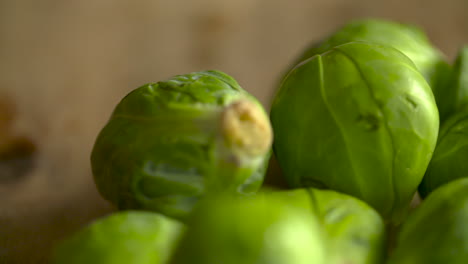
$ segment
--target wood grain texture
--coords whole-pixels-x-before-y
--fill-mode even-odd
[[[388,0],[384,1],[364,0],[351,1],[345,0],[194,0],[190,1],[176,0],[100,0],[63,1],[53,0],[0,1],[0,92],[12,97],[17,106],[17,118],[14,124],[15,130],[36,141],[38,154],[35,170],[17,182],[0,183],[0,263],[46,263],[52,245],[90,221],[113,210],[97,193],[91,178],[89,155],[96,136],[118,101],[131,90],[145,83],[166,79],[174,75],[208,69],[222,70],[237,79],[241,86],[259,98],[268,109],[279,75],[308,43],[322,38],[353,17],[379,17],[417,24],[425,30],[433,42],[452,60],[458,48],[468,41],[468,4],[467,0]]]

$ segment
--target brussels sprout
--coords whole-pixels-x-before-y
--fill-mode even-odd
[[[183,219],[191,210],[198,199],[206,193],[224,191],[232,193],[249,194],[255,192],[262,183],[270,152],[272,133],[268,117],[259,102],[240,87],[234,79],[223,73],[216,71],[203,71],[177,76],[167,81],[147,84],[131,92],[118,104],[109,121],[99,134],[92,151],[91,162],[95,182],[100,193],[107,199],[122,209],[144,209],[153,210],[172,217]]]
[[[455,113],[457,109],[468,103],[468,46],[464,46],[459,52],[450,75],[450,78],[446,85],[442,88],[439,98],[435,98],[438,100],[439,109],[441,120],[445,120],[451,114]]]
[[[97,220],[63,241],[57,245],[53,253],[52,260],[52,264],[84,264],[82,263],[97,264],[160,264],[167,263],[171,255],[179,237],[184,228],[181,224],[164,216],[149,212],[133,211],[127,211],[114,214],[101,219]]]
[[[318,216],[326,231],[327,249],[327,263],[332,264],[378,264],[383,263],[386,248],[385,239],[385,226],[382,219],[378,213],[365,203],[351,196],[328,190],[321,190],[311,188],[307,189],[299,189],[287,191],[274,192],[268,195],[273,195],[281,199],[292,206],[297,206],[311,211]]]
[[[442,125],[436,148],[423,179],[419,187],[419,193],[423,198],[440,186],[453,180],[464,177],[468,177],[468,167],[467,163],[468,157],[468,106],[466,106],[456,114],[452,116]]]
[[[443,186],[431,193],[413,213],[408,218],[397,237],[397,245],[390,259],[389,264],[396,264],[464,264],[468,263],[468,179],[465,178],[454,181]]]
[[[258,195],[242,199],[216,198],[201,203],[189,218],[187,231],[182,238],[174,254],[174,259],[169,263],[174,264],[206,264],[211,263],[234,264],[325,264],[325,244],[318,220],[310,211],[294,207],[278,199]]]
[[[411,61],[399,51],[390,47],[361,42],[356,42],[338,46],[323,54],[312,57],[295,67],[285,78],[274,100],[271,111],[271,120],[275,132],[274,151],[290,187],[316,187],[335,190],[352,195],[364,201],[379,211],[383,217],[396,224],[401,221],[422,178],[435,148],[439,125],[438,111],[431,91],[427,83]]]
[[[445,61],[444,55],[435,47],[431,43],[423,31],[419,28],[413,25],[395,22],[379,19],[358,19],[346,24],[320,43],[315,43],[310,47],[306,49],[296,62],[298,63],[315,55],[321,54],[333,47],[350,42],[359,41],[370,42],[383,45],[388,45],[397,49],[410,58],[415,64],[417,68],[423,75],[434,90],[436,101],[445,94],[445,90],[437,91],[445,84],[447,76],[450,70],[449,66]]]

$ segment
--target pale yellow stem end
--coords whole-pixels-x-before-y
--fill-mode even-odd
[[[247,99],[241,99],[230,104],[223,113],[221,125],[222,125],[222,132],[228,146],[244,154],[251,156],[263,155],[270,149],[273,138],[272,128],[269,120],[262,108],[257,104]]]

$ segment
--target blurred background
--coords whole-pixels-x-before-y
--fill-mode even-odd
[[[355,0],[90,0],[70,1],[48,0],[0,0],[0,137],[13,138],[20,151],[18,164],[0,164],[0,220],[0,263],[46,263],[50,248],[58,241],[92,220],[113,210],[97,193],[91,177],[89,157],[96,136],[107,120],[118,101],[130,91],[145,83],[167,79],[174,75],[209,69],[221,70],[236,78],[243,88],[255,95],[268,108],[279,76],[306,45],[322,38],[350,19],[364,17],[377,17],[415,24],[424,29],[433,43],[443,51],[451,63],[462,43],[468,44],[468,0]]]

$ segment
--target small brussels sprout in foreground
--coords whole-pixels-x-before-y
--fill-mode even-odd
[[[183,229],[181,224],[164,216],[149,212],[133,211],[120,212],[95,221],[62,242],[56,247],[52,257],[52,264],[121,264],[163,264],[167,262]]]
[[[247,194],[255,192],[262,184],[268,160],[271,150],[272,132],[268,116],[258,101],[240,87],[234,79],[220,71],[205,71],[176,76],[169,80],[145,85],[129,93],[116,107],[109,121],[99,134],[92,151],[91,162],[95,183],[102,196],[122,209],[143,209],[152,210],[173,217],[182,219],[189,213],[200,197],[207,193],[220,191],[232,193]]]
[[[386,234],[384,222],[378,213],[372,208],[365,203],[351,196],[328,190],[322,190],[309,188],[286,191],[273,192],[266,195],[273,195],[291,205],[299,207],[311,211],[318,216],[326,232],[327,254],[327,264],[378,264],[383,263],[386,250]]]
[[[323,54],[315,56],[299,64],[287,75],[274,99],[271,111],[271,121],[275,132],[274,151],[286,179],[291,187],[315,187],[334,190],[355,196],[375,208],[387,221],[397,224],[401,222],[405,215],[434,151],[439,127],[439,116],[432,92],[426,81],[409,59],[396,49],[386,46],[361,42],[355,42],[338,46]]]
[[[423,179],[419,187],[419,193],[423,198],[440,186],[459,178],[468,177],[468,104],[456,114],[450,117],[441,127],[436,148]]]
[[[441,120],[444,120],[452,114],[456,113],[460,108],[468,103],[468,46],[464,46],[464,47],[460,49],[454,64],[447,83],[442,89],[440,98],[441,99],[437,98],[441,103],[438,102]]]
[[[257,195],[241,199],[235,199],[224,197],[202,202],[192,214],[187,223],[189,227],[182,238],[179,245],[174,254],[174,259],[169,263],[174,264],[204,264],[211,263],[234,264],[325,264],[325,243],[318,219],[310,211],[291,206],[287,203],[275,198]]]
[[[450,70],[449,66],[445,61],[444,55],[434,46],[430,42],[428,38],[422,30],[416,26],[409,24],[401,23],[380,19],[359,19],[347,23],[320,43],[315,43],[310,47],[306,49],[296,62],[298,63],[315,55],[321,54],[336,46],[351,42],[359,41],[370,42],[383,45],[388,45],[398,50],[410,58],[415,64],[417,68],[423,75],[426,79],[435,93],[437,104],[439,96],[443,97],[445,93],[442,89],[440,92],[435,90],[443,87]]]
[[[403,225],[401,231],[398,235],[396,247],[390,259],[389,264],[464,264],[468,263],[468,178],[462,178],[449,183],[442,186],[429,195],[415,211],[411,214]]]

